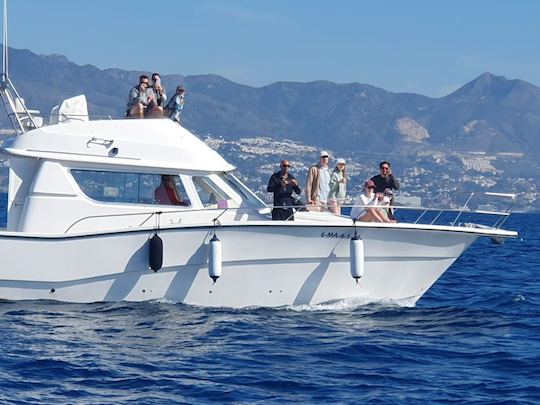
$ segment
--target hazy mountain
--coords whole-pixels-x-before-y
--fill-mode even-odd
[[[198,133],[233,139],[243,137],[265,136],[280,139],[287,138],[322,147],[330,147],[337,151],[392,152],[406,147],[447,148],[461,151],[512,152],[537,153],[540,149],[540,88],[521,80],[510,80],[487,72],[447,96],[435,99],[416,94],[388,92],[379,88],[360,83],[340,84],[324,81],[304,83],[280,82],[258,88],[238,84],[216,75],[203,75],[191,76],[171,75],[163,77],[166,88],[171,92],[178,83],[185,84],[187,91],[184,125]],[[58,104],[64,99],[82,93],[86,94],[91,115],[109,115],[117,117],[124,115],[128,90],[134,85],[140,72],[115,69],[101,70],[91,65],[79,66],[60,55],[37,55],[27,50],[10,49],[10,77],[30,108],[41,110],[47,118],[52,107]],[[7,127],[7,118],[3,111],[0,117],[2,126]]]

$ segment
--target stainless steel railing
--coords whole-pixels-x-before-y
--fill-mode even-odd
[[[484,192],[485,193],[471,193],[461,208],[438,208],[405,206],[341,205],[342,210],[356,207],[365,208],[392,208],[397,212],[405,211],[405,217],[399,219],[399,222],[418,224],[423,219],[427,219],[427,224],[436,225],[438,221],[443,219],[453,226],[461,226],[457,221],[465,215],[474,216],[479,215],[496,217],[495,222],[488,227],[499,229],[511,214],[516,201],[516,195],[512,194]],[[75,221],[65,230],[66,234],[78,224],[95,219],[114,218],[136,216],[142,217],[142,221],[134,225],[139,228],[144,227],[153,217],[155,221],[154,227],[161,227],[160,221],[161,215],[176,214],[214,212],[209,225],[220,219],[226,212],[233,211],[237,213],[251,213],[266,216],[269,220],[271,209],[293,209],[293,215],[297,214],[303,207],[309,211],[310,206],[276,206],[268,205],[264,207],[234,207],[218,208],[214,207],[178,209],[169,210],[165,207],[151,211],[94,215],[86,216]],[[484,195],[492,197],[512,199],[508,209],[500,211],[477,210],[468,208],[474,195]],[[330,215],[345,217],[347,216],[328,212],[329,206],[317,206]],[[433,218],[428,218],[429,214],[433,214]]]

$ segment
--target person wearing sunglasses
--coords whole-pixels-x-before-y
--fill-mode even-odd
[[[293,192],[300,196],[301,190],[294,176],[289,172],[290,168],[290,164],[288,160],[282,160],[280,163],[280,170],[271,176],[266,190],[273,193],[273,199],[272,220],[294,220],[294,212],[292,207],[295,205],[295,199],[292,195]]]
[[[310,167],[308,173],[305,192],[308,208],[311,211],[320,211],[326,208],[330,189],[330,181],[331,173],[328,166],[329,158],[329,152],[322,150],[319,155],[319,163]]]
[[[126,116],[134,118],[142,118],[145,116],[152,116],[158,112],[158,108],[154,93],[150,87],[150,81],[149,77],[145,75],[141,75],[139,78],[139,84],[131,89],[129,93],[128,99]]]
[[[392,222],[379,207],[379,201],[375,193],[375,183],[371,180],[367,180],[364,184],[363,192],[356,198],[350,215],[353,220],[365,222]]]
[[[400,184],[392,173],[390,163],[386,161],[382,161],[379,165],[380,170],[380,174],[376,175],[371,178],[375,185],[375,194],[376,192],[381,199],[383,194],[387,190],[399,190]],[[390,219],[395,220],[393,208],[388,208],[387,213]],[[394,204],[394,198],[392,193],[392,198],[390,204],[392,207]]]
[[[392,173],[390,163],[386,161],[382,161],[379,165],[380,170],[380,174],[376,175],[371,178],[375,185],[375,193],[383,193],[387,189],[395,190],[399,190],[400,186],[399,182]]]

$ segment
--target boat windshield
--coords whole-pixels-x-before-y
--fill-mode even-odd
[[[261,209],[266,208],[266,204],[258,197],[248,188],[236,177],[232,173],[224,172],[219,174],[219,178],[225,182],[234,192],[238,194],[247,205],[253,208],[257,209]]]

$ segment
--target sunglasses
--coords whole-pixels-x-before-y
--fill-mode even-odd
[[[289,164],[285,165],[282,165],[282,167],[291,167],[291,165],[287,165]]]
[[[366,188],[371,189],[375,189],[375,187],[373,186],[369,186]]]
[[[381,167],[381,170],[389,170],[389,167]]]
[[[149,82],[141,82],[141,84],[149,85]]]

